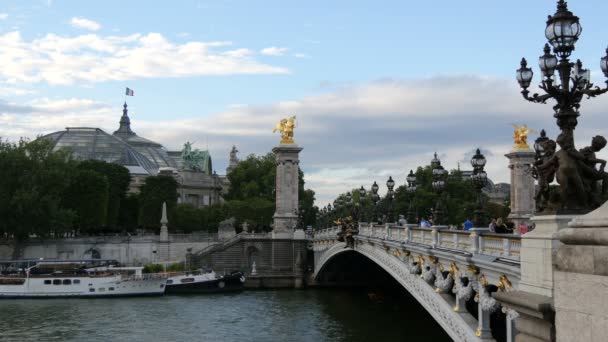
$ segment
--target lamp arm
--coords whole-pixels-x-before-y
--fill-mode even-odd
[[[529,92],[527,89],[523,89],[521,93],[522,93],[523,97],[527,100],[534,103],[547,103],[545,102],[553,96],[550,94],[540,95],[536,93],[531,96],[529,96]],[[544,89],[544,85],[540,87]]]
[[[607,82],[606,81],[607,85],[605,88],[600,88],[599,86],[595,86],[591,83],[584,89],[580,91],[582,94],[587,95],[588,100],[589,99],[605,93],[608,92],[608,80]]]

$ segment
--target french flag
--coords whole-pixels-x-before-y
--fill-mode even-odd
[[[128,96],[134,96],[134,90],[131,89],[127,87],[126,90],[125,95]]]

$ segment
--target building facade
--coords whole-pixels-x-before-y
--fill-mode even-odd
[[[169,151],[161,144],[137,135],[132,129],[126,102],[123,107],[123,113],[119,122],[119,128],[113,134],[109,134],[99,128],[81,127],[68,127],[64,130],[52,133],[42,137],[53,142],[53,150],[66,149],[70,151],[73,157],[79,160],[98,160],[122,165],[129,170],[131,177],[129,192],[138,193],[147,176],[166,175],[174,177],[178,183],[179,203],[188,203],[196,207],[202,207],[223,202],[222,194],[228,191],[229,183],[226,176],[220,175],[213,171],[211,156],[208,151],[193,150],[190,143],[186,142],[182,151]],[[236,158],[236,150],[234,146],[231,152],[230,166],[228,171],[235,167],[238,162]]]

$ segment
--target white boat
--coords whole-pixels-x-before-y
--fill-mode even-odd
[[[246,279],[242,272],[233,272],[229,274],[218,275],[213,271],[209,269],[198,272],[190,272],[182,274],[174,275],[168,278],[166,282],[166,294],[206,293],[235,291],[242,290]]]
[[[118,267],[106,262],[96,260],[56,261],[41,260],[35,261],[12,261],[0,263],[0,298],[39,298],[62,297],[108,297],[131,296],[158,296],[163,295],[165,290],[166,276],[155,274],[142,274],[142,267]]]

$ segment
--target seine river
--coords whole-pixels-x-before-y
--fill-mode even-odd
[[[340,289],[309,289],[305,290],[282,290],[252,291],[230,294],[152,297],[148,298],[8,300],[0,300],[0,340],[5,341],[290,341],[450,341],[447,336],[425,311],[412,300],[388,298],[371,300],[366,292]]]

